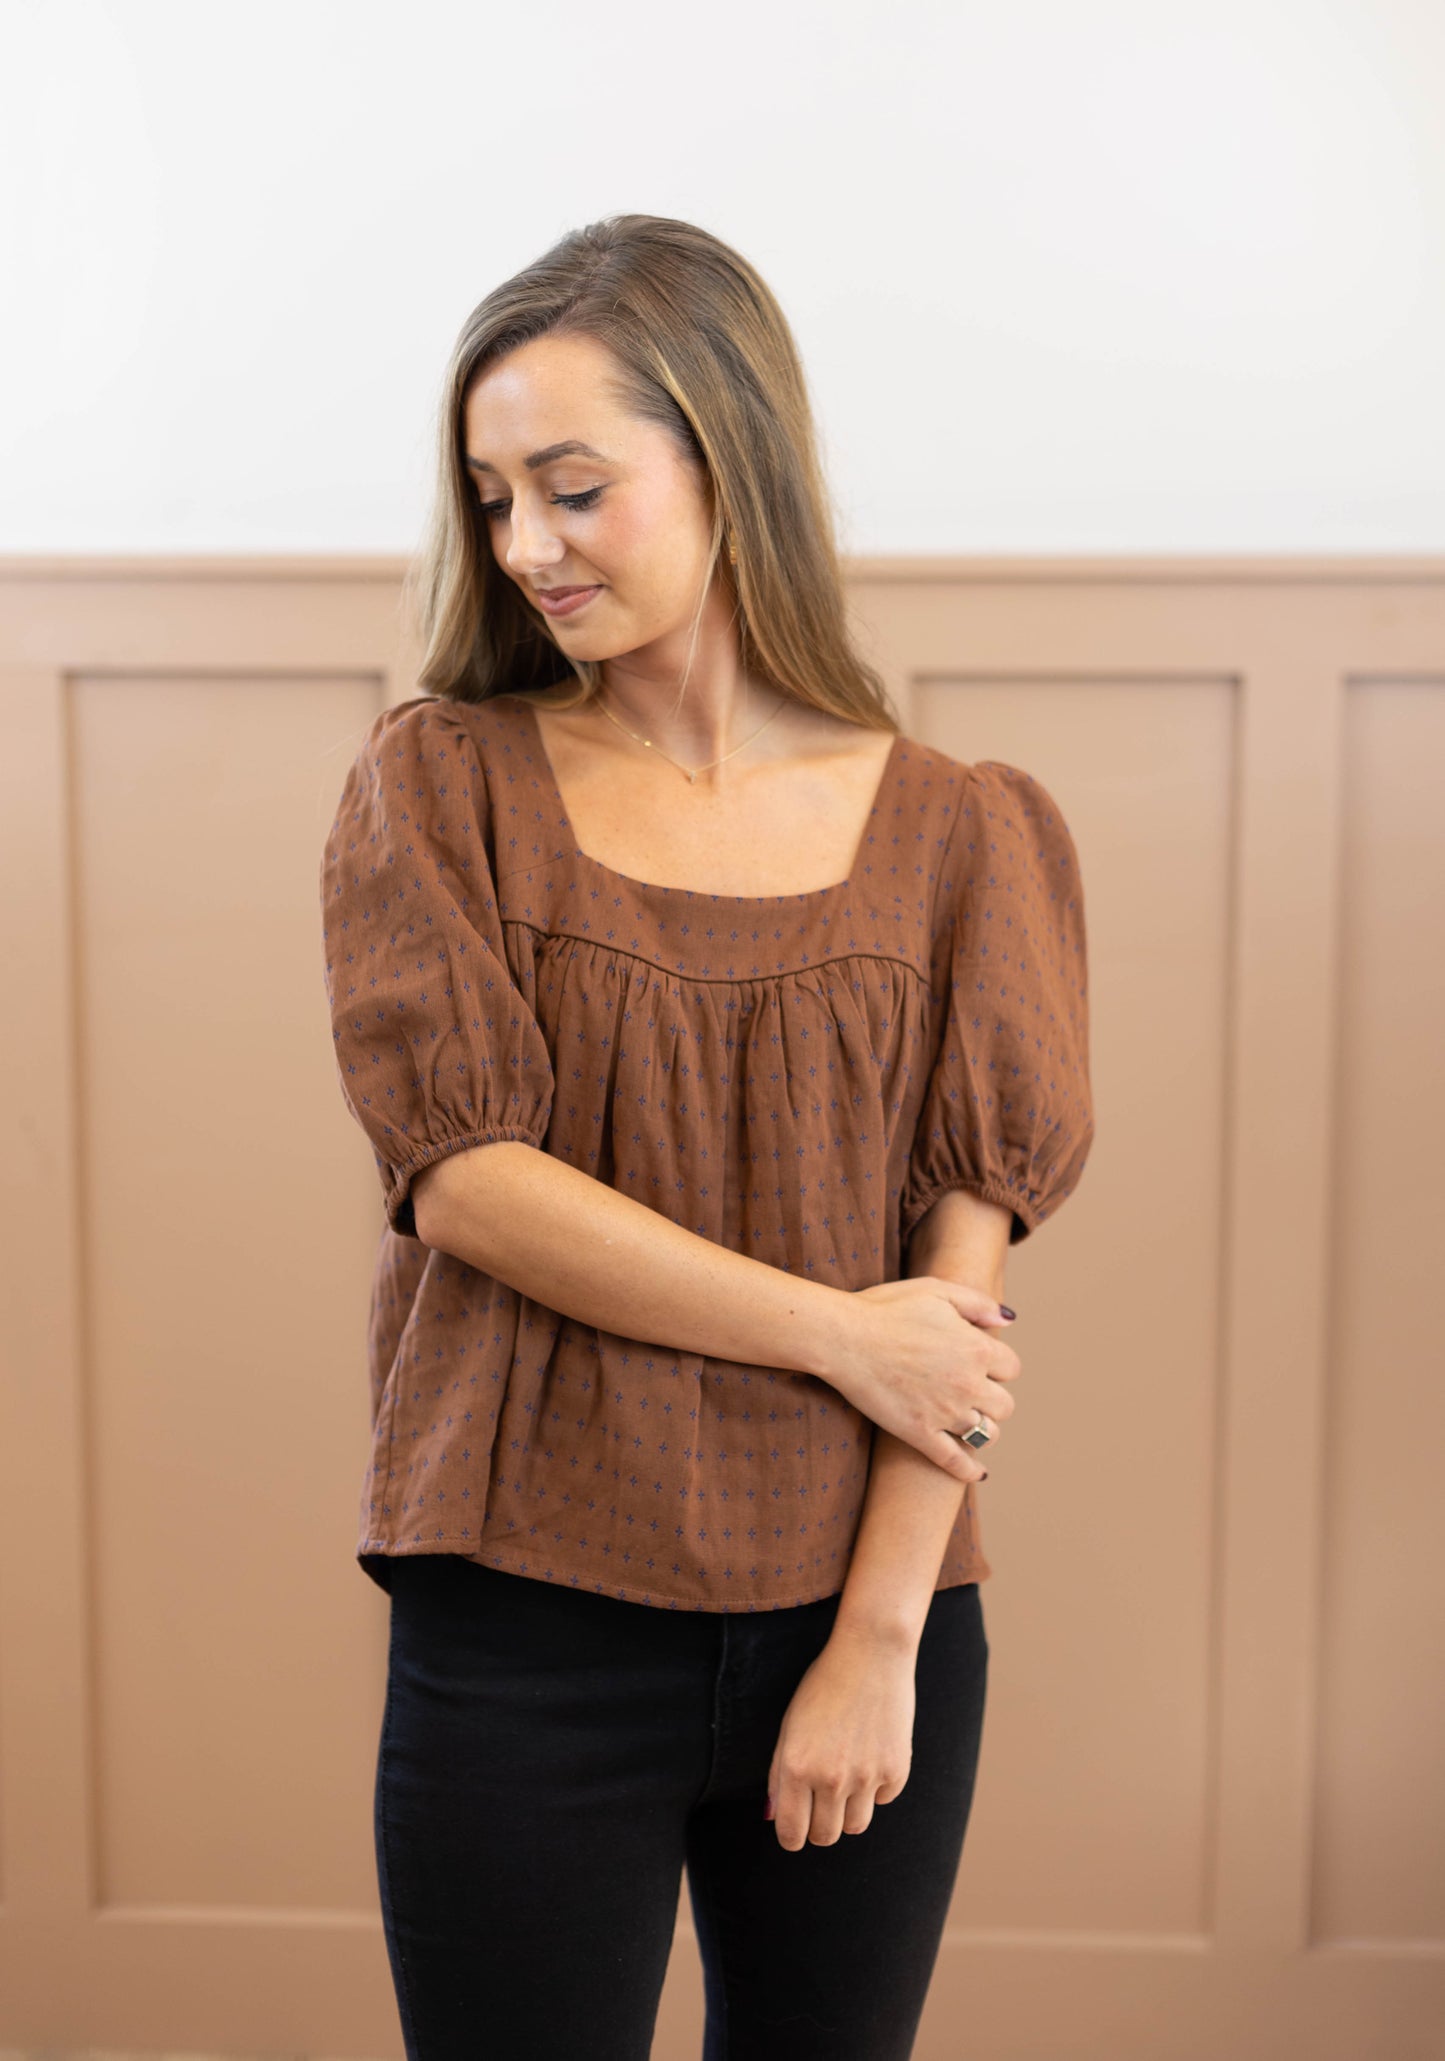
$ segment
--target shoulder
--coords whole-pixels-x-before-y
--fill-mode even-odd
[[[951,915],[956,945],[967,953],[982,953],[1021,924],[1020,942],[1058,945],[1070,957],[1082,956],[1084,893],[1078,851],[1062,810],[1050,789],[1031,771],[1004,761],[982,760],[968,765],[966,791],[942,870],[939,902]]]
[[[967,768],[976,797],[984,807],[1024,810],[1045,817],[1051,815],[1061,820],[1061,814],[1051,793],[1033,772],[1010,763],[996,760],[981,760],[973,763]]]
[[[360,738],[345,782],[340,813],[358,825],[363,818],[386,825],[389,834],[438,843],[465,842],[479,831],[487,838],[495,811],[492,789],[499,777],[505,784],[519,758],[517,716],[492,707],[427,693],[389,705],[370,720]]]
[[[1026,820],[1063,823],[1063,816],[1052,794],[1030,771],[1007,762],[991,759],[967,761],[904,734],[900,735],[899,776],[921,803],[937,802],[939,816],[947,823],[951,844],[958,841],[956,833],[975,836],[987,825],[1018,829]]]
[[[1000,864],[1036,862],[1053,850],[1073,854],[1073,840],[1061,807],[1050,789],[1031,771],[1011,763],[990,759],[959,766],[963,777],[952,851],[984,856]]]
[[[473,782],[494,754],[509,756],[526,741],[525,710],[514,697],[498,695],[478,703],[427,693],[386,706],[371,720],[360,740],[356,755],[357,771],[368,769],[379,775],[404,772],[429,781],[459,775]]]
[[[425,694],[387,705],[372,718],[360,736],[355,753],[352,776],[386,780],[403,768],[412,773],[439,750],[445,753],[459,732],[453,712],[454,705],[439,697]]]
[[[364,750],[383,750],[389,747],[418,749],[430,745],[446,746],[449,742],[473,735],[478,721],[489,704],[464,703],[451,697],[428,694],[415,696],[387,706],[372,719],[361,742]]]

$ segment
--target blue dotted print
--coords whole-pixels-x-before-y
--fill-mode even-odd
[[[1092,1140],[1084,915],[1077,851],[1052,797],[1026,772],[994,760],[966,765],[904,736],[895,737],[850,878],[804,894],[742,898],[650,884],[615,872],[578,851],[531,706],[519,695],[472,704],[421,695],[376,717],[351,765],[320,866],[326,987],[341,1091],[374,1154],[385,1208],[367,1331],[373,1441],[362,1490],[357,1558],[383,1588],[393,1554],[446,1551],[516,1573],[668,1608],[751,1611],[803,1604],[841,1591],[866,1489],[872,1425],[822,1378],[670,1350],[570,1320],[416,1238],[410,1182],[446,1154],[503,1138],[528,1142],[707,1238],[775,1267],[849,1291],[901,1275],[909,1233],[940,1194],[960,1186],[1010,1207],[1015,1244],[1047,1219],[1078,1184]],[[972,1488],[966,1491],[936,1586],[988,1578]]]

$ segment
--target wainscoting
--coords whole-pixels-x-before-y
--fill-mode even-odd
[[[1076,1196],[1009,1261],[1024,1380],[982,1498],[991,1689],[974,1815],[917,2061],[1438,2061],[1445,2018],[1445,1358],[1439,1340],[1445,1203],[1445,560],[853,561],[848,604],[908,732],[957,756],[1021,764],[1050,788],[1076,838],[1086,889],[1097,1144]],[[369,1809],[385,1667],[386,1602],[351,1560],[366,1440],[365,1321],[380,1204],[369,1149],[339,1100],[322,982],[317,864],[346,769],[370,717],[416,690],[397,560],[11,560],[0,562],[1,959],[11,1119],[4,1195],[6,1371],[0,1409],[0,2046],[383,2057],[402,2053],[378,1913]],[[699,2051],[702,1988],[685,1894],[654,2055],[671,2061]]]

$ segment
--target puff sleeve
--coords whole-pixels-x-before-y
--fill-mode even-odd
[[[1084,901],[1078,854],[1062,814],[1046,789],[1026,772],[1001,761],[971,764],[939,873],[934,991],[944,1013],[901,1194],[900,1233],[904,1242],[939,1194],[960,1187],[1013,1209],[1009,1245],[1021,1242],[1069,1196],[1081,1176],[1095,1132],[1089,1066],[1088,992]]]
[[[456,706],[439,697],[421,697],[387,709],[370,725],[347,776],[320,866],[325,982],[343,1098],[371,1144],[382,1186],[387,1220],[395,1232],[416,1238],[411,1181],[422,1168],[458,1150],[507,1138],[541,1145],[549,1122],[554,1086],[551,1058],[524,987],[509,968],[487,845],[488,794],[474,736]]]

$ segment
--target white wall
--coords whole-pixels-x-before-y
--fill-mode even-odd
[[[779,293],[809,367],[846,550],[869,552],[1437,550],[1445,546],[1445,0],[897,0],[890,7],[763,0],[519,0],[507,7],[442,0],[256,0],[226,8],[198,0],[6,0],[0,118],[0,551],[410,550],[424,510],[435,388],[456,327],[481,295],[569,227],[624,208],[691,218],[740,247]]]

